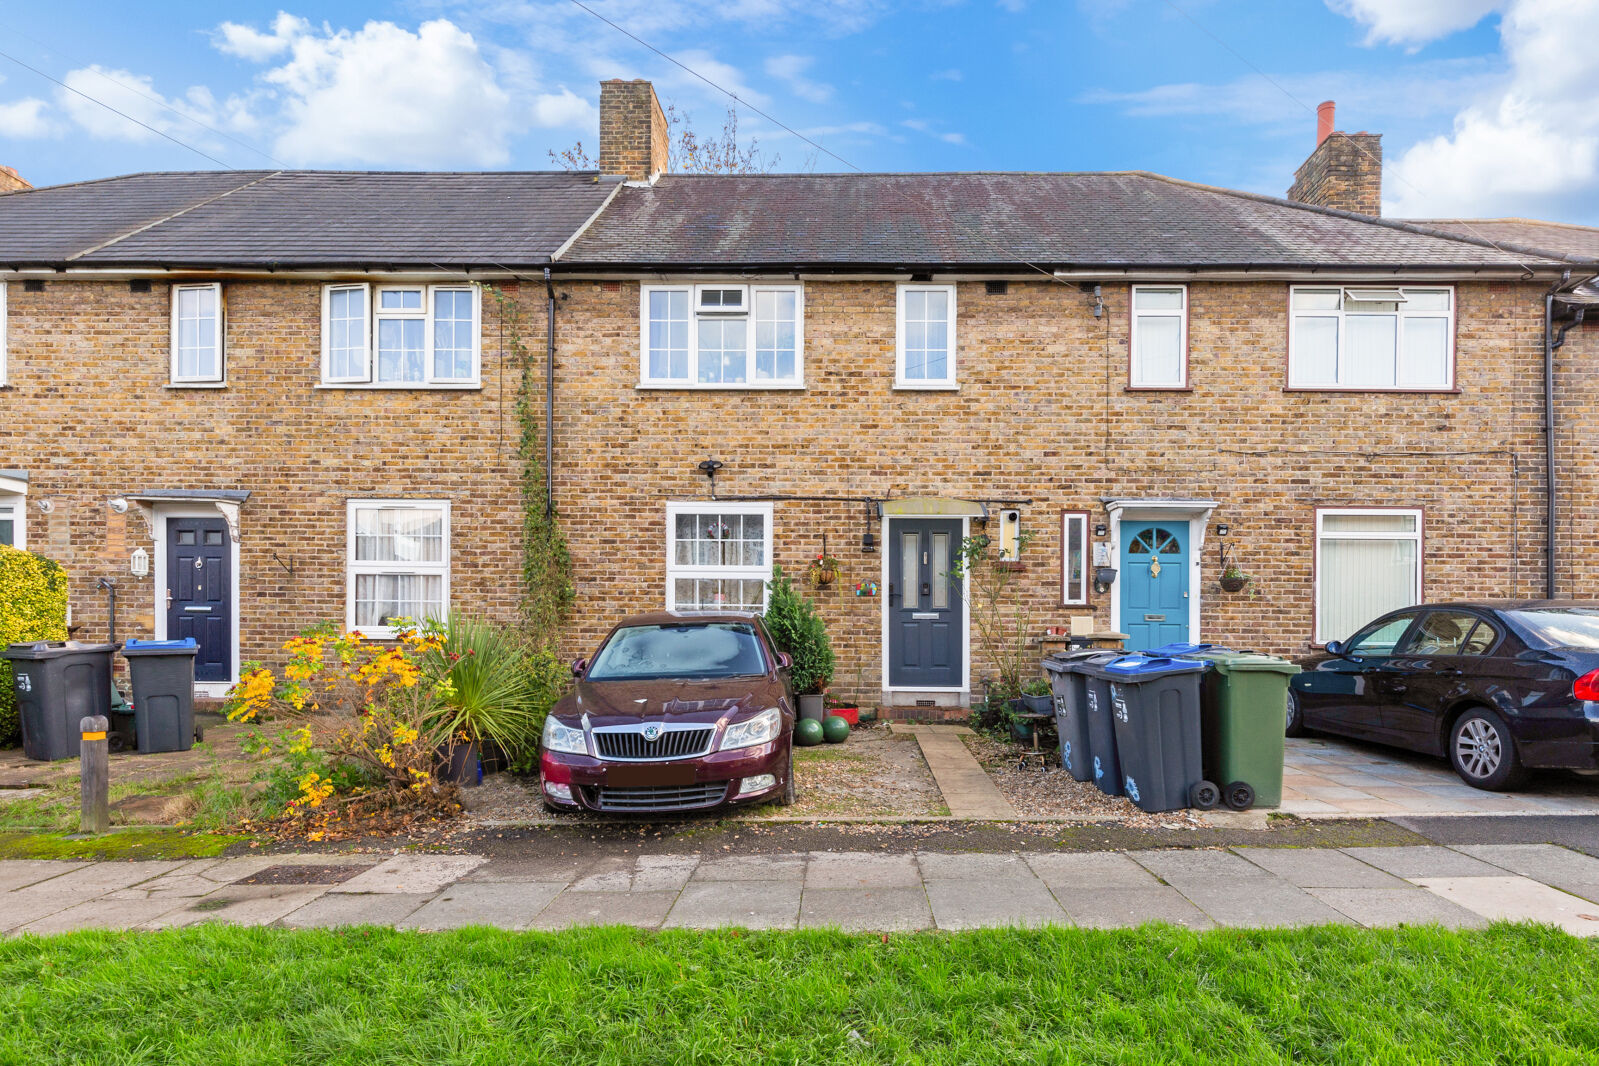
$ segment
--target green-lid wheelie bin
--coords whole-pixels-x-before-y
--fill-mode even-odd
[[[1201,682],[1201,713],[1205,774],[1221,788],[1223,802],[1235,809],[1281,806],[1285,716],[1289,678],[1301,671],[1297,665],[1275,656],[1208,645],[1168,645],[1155,653],[1205,661],[1210,665]]]

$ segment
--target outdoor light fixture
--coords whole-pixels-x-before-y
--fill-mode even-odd
[[[724,463],[712,458],[708,458],[698,464],[698,470],[707,477],[713,479],[718,471],[724,467]]]
[[[135,549],[130,558],[130,573],[136,577],[144,577],[148,575],[150,561],[148,552],[142,547]]]
[[[36,504],[38,511],[44,514],[50,514],[54,512],[55,506],[53,500],[47,499],[39,499]]]
[[[863,514],[864,528],[861,539],[861,552],[866,553],[874,553],[877,549],[877,545],[871,522],[873,510],[869,503]]]
[[[1108,527],[1104,524],[1096,524],[1094,528],[1094,536],[1100,538],[1106,537],[1108,534]]]
[[[1227,537],[1230,532],[1230,526],[1226,523],[1218,523],[1215,529],[1216,535],[1219,537]]]
[[[128,511],[129,505],[128,501],[122,497],[113,497],[108,502],[108,506],[111,511],[117,514],[124,514]]]

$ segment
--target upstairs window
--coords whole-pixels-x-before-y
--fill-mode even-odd
[[[1454,291],[1447,288],[1337,287],[1296,286],[1291,289],[1289,383],[1291,388],[1365,390],[1445,390],[1454,388]]]
[[[1133,286],[1132,291],[1130,386],[1134,388],[1183,388],[1187,386],[1186,367],[1187,344],[1186,291],[1185,286]]]
[[[171,363],[170,381],[174,384],[219,384],[223,382],[223,310],[221,285],[217,283],[177,284],[172,286]]]
[[[331,385],[386,387],[442,387],[478,385],[480,372],[480,294],[477,286],[415,285],[372,286],[364,283],[325,285],[323,292],[323,383]]]
[[[897,288],[897,342],[896,387],[911,389],[948,389],[956,387],[956,343],[955,314],[956,294],[954,285],[905,284]]]
[[[696,388],[750,388],[801,387],[803,383],[803,289],[797,285],[712,284],[643,286],[641,292],[641,382],[642,386]]]

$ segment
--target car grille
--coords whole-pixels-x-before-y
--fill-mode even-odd
[[[656,761],[697,757],[709,751],[714,731],[713,727],[674,729],[664,730],[653,742],[642,735],[642,727],[630,727],[622,730],[594,730],[594,738],[599,758],[606,759],[641,761]]]
[[[657,787],[596,787],[588,789],[593,805],[603,811],[670,811],[709,807],[722,801],[727,794],[729,782],[724,781],[687,786]]]

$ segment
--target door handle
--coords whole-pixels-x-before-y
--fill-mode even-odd
[[[169,587],[166,591],[166,606],[169,610],[172,605],[172,592]]]
[[[930,583],[926,582],[922,582],[921,587],[921,593],[923,597],[930,597]]]

